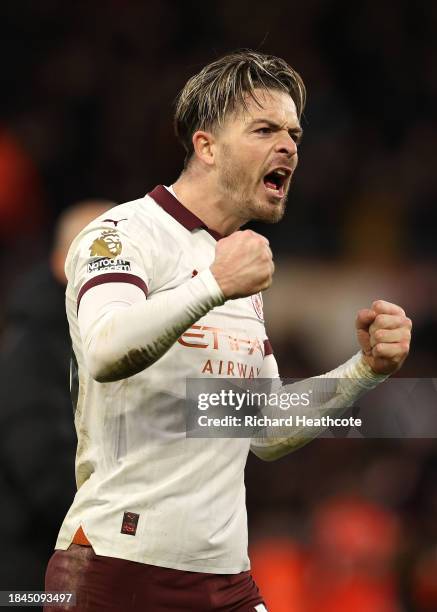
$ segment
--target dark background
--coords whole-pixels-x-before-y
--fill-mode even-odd
[[[228,0],[216,3],[118,0],[62,2],[45,0],[5,2],[0,5],[0,289],[2,293],[0,316],[4,349],[11,323],[7,304],[30,270],[49,252],[55,221],[62,210],[80,199],[99,196],[119,202],[138,198],[159,183],[172,184],[183,164],[183,151],[172,133],[172,117],[174,97],[189,77],[211,59],[237,48],[248,47],[284,57],[303,77],[309,93],[303,124],[305,134],[285,220],[280,225],[256,228],[270,238],[277,266],[274,286],[265,296],[268,328],[282,374],[298,378],[333,368],[356,350],[352,323],[357,309],[380,297],[402,303],[415,323],[412,352],[401,376],[436,377],[437,297],[434,271],[437,180],[435,164],[437,89],[437,4],[431,1],[325,2],[321,0],[256,2]],[[274,612],[319,610],[437,610],[437,457],[435,440],[331,440],[320,440],[271,466],[250,458],[247,475],[253,568]],[[4,444],[3,483],[10,495],[16,460]],[[43,542],[54,537],[40,514],[27,516]],[[27,502],[22,499],[3,507],[3,526],[24,510]],[[22,438],[21,457],[33,453],[31,433]],[[17,489],[27,482],[34,496],[38,483],[20,472]],[[25,356],[13,385],[26,384]],[[14,421],[2,399],[3,431]],[[26,583],[26,562],[16,563],[23,587]],[[56,523],[65,510],[61,506],[52,517]]]

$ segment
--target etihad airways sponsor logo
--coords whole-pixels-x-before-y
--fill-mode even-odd
[[[226,350],[252,356],[258,350],[264,357],[263,343],[261,343],[257,337],[250,338],[244,330],[230,330],[212,326],[197,325],[193,325],[177,340],[180,344],[186,347],[200,349]]]
[[[254,378],[259,376],[261,368],[238,361],[226,360],[228,361],[222,360],[208,359],[203,365],[200,372],[203,374],[236,378]]]

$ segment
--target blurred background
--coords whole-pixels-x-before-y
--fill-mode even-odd
[[[271,241],[277,268],[274,285],[264,297],[268,331],[283,376],[304,377],[333,368],[356,351],[353,327],[356,310],[381,297],[401,304],[414,321],[413,349],[401,377],[435,378],[437,369],[437,319],[436,242],[437,4],[431,1],[385,0],[354,3],[343,0],[272,0],[267,3],[233,0],[210,3],[118,0],[65,2],[20,0],[0,4],[0,486],[1,588],[43,588],[43,572],[63,516],[74,494],[74,434],[68,388],[69,345],[63,303],[62,258],[68,236],[98,208],[141,197],[158,183],[171,184],[179,175],[184,155],[172,132],[173,101],[186,80],[214,57],[245,46],[284,57],[303,77],[309,93],[303,124],[305,136],[284,222],[259,228]],[[251,456],[246,475],[253,571],[272,612],[355,611],[372,612],[433,611],[437,609],[437,451],[435,439],[372,440],[355,437],[348,439],[321,439],[270,466]],[[80,221],[71,219],[71,205],[82,200]]]

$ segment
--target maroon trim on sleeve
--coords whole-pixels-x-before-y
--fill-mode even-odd
[[[120,273],[114,272],[112,273],[105,273],[88,280],[80,289],[77,300],[77,310],[79,310],[79,305],[84,294],[90,289],[99,285],[112,282],[119,283],[128,283],[133,284],[143,291],[146,296],[148,295],[148,288],[144,281],[138,276],[126,273]]]
[[[191,231],[198,228],[206,230],[211,235],[217,240],[217,241],[224,237],[217,232],[207,227],[204,222],[188,209],[167,189],[162,185],[157,185],[148,195],[152,198],[169,214],[177,221],[187,229]]]
[[[264,340],[264,357],[265,357],[274,353],[273,352],[272,346],[269,339],[268,338]]]

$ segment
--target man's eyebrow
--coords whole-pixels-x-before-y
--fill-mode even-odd
[[[270,127],[274,129],[280,129],[286,124],[280,124],[270,119],[264,118],[259,118],[252,120],[249,124],[249,128],[259,123],[266,123]],[[298,125],[289,129],[289,133],[292,133],[301,138],[303,134],[303,129]]]

